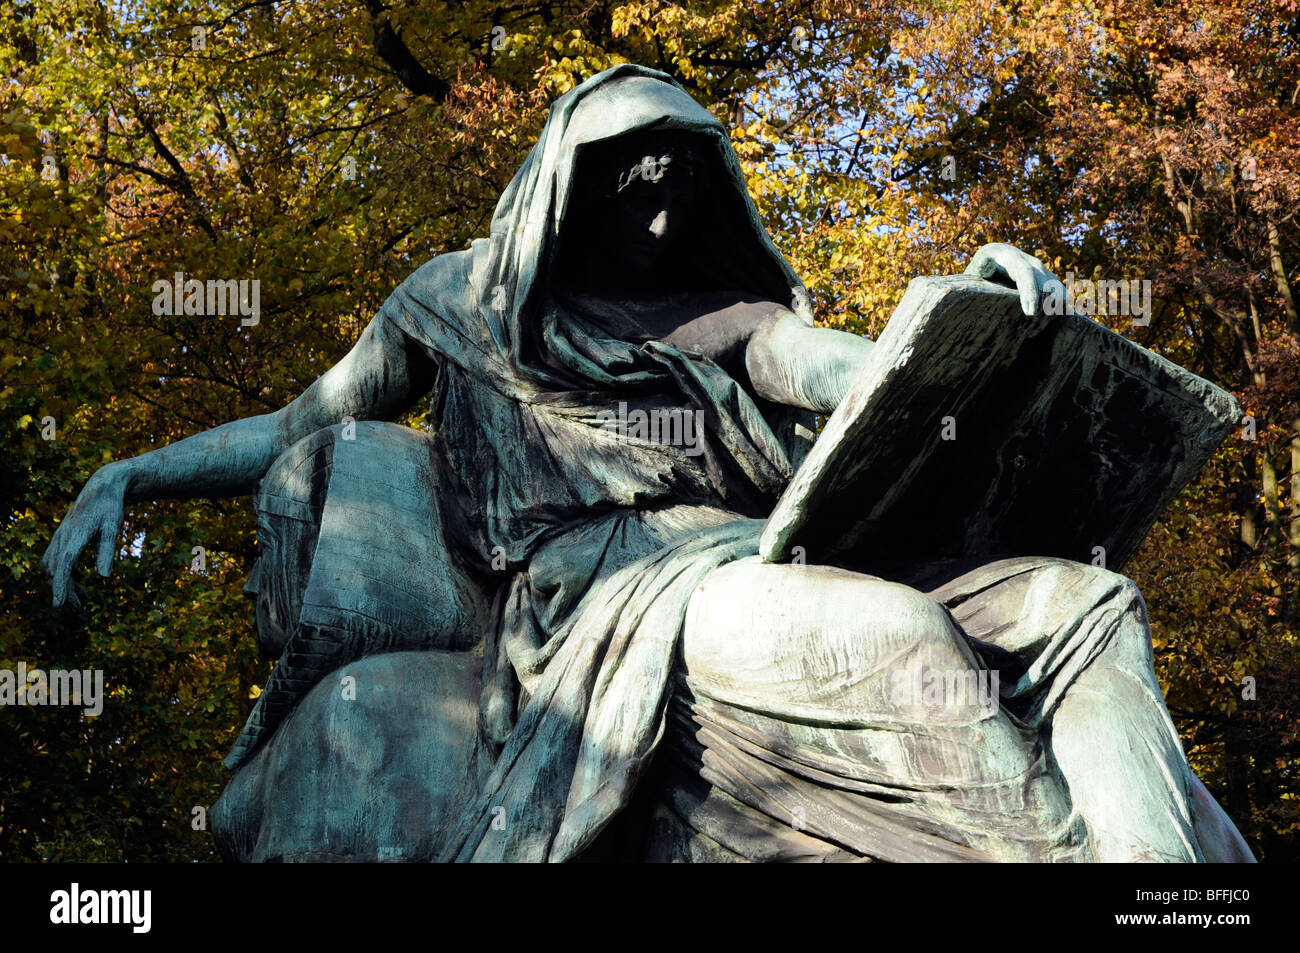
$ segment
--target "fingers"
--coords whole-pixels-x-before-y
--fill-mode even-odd
[[[1063,283],[1048,272],[1049,276],[1043,287],[1042,301],[1046,301],[1049,296],[1055,296],[1057,308],[1052,314],[1074,314],[1073,310],[1070,306]]]
[[[72,576],[77,559],[90,540],[98,532],[101,536],[101,566],[102,562],[102,531],[87,532],[83,529],[81,521],[70,515],[60,525],[42,561],[42,567],[51,581],[52,603],[57,608],[67,603],[79,608],[78,588]],[[108,538],[113,542],[117,534],[111,534]]]
[[[108,576],[111,572],[124,519],[124,502],[119,486],[101,476],[107,469],[102,467],[88,482],[58,527],[42,560],[42,567],[51,582],[53,604],[56,608],[69,602],[76,607],[82,603],[73,574],[82,551],[93,541],[98,540],[96,565],[100,575]]]
[[[99,529],[99,542],[97,562],[97,569],[100,575],[106,577],[110,575],[117,545],[119,530],[118,521],[113,517],[109,517],[102,522]]]
[[[998,253],[994,259],[1008,277],[1019,293],[1022,311],[1027,316],[1032,316],[1038,312],[1042,297],[1049,283],[1055,280],[1051,273],[1034,257],[1011,246],[999,246]]]
[[[52,603],[55,608],[61,607],[65,601],[67,581],[67,574],[59,569],[56,569],[50,573],[52,592]]]
[[[54,557],[56,546],[55,540],[52,540],[44,553],[40,564],[43,572],[47,577],[52,578],[54,571]]]
[[[965,270],[966,274],[993,281],[1005,280],[1012,284],[1019,293],[1022,312],[1028,316],[1033,316],[1039,310],[1043,296],[1050,288],[1061,283],[1044,265],[1031,255],[1003,243],[989,243],[979,249]]]
[[[63,539],[66,535],[66,517],[56,530],[54,535],[42,558],[41,565],[43,571],[51,582],[53,604],[56,608],[62,604],[64,595],[64,588],[59,572]]]
[[[1026,256],[1032,269],[1035,288],[1035,306],[1041,307],[1046,296],[1054,292],[1059,295],[1063,286],[1059,279],[1039,260],[1030,256]]]
[[[1010,266],[1010,274],[1020,295],[1022,310],[1026,316],[1033,316],[1038,308],[1040,291],[1037,272],[1032,264],[1033,260],[1026,256],[1016,259]]]
[[[81,609],[84,591],[72,576],[72,571],[77,557],[83,547],[79,546],[69,555],[69,550],[64,550],[54,563],[52,571],[46,570],[50,576],[53,596],[52,602],[55,608],[61,607],[66,603],[74,609]],[[101,567],[102,565],[102,541],[101,543]]]
[[[57,608],[63,605],[66,600],[70,575],[71,562],[67,557],[67,545],[59,539],[60,533],[56,533],[55,539],[51,544],[50,550],[47,554],[45,568],[51,580],[53,599],[53,605]],[[64,530],[61,524],[60,531]]]

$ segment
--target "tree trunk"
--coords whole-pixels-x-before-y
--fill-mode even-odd
[[[1251,555],[1259,546],[1259,538],[1257,516],[1257,502],[1255,490],[1254,462],[1252,456],[1246,456],[1242,462],[1243,471],[1238,500],[1240,519],[1240,539],[1243,546],[1243,561]]]
[[[1285,610],[1285,619],[1291,623],[1300,621],[1300,415],[1292,421],[1292,431],[1290,439],[1290,508],[1289,549],[1287,560],[1290,594],[1289,604]]]
[[[1300,332],[1300,318],[1287,278],[1281,254],[1279,233],[1275,223],[1271,221],[1267,224],[1270,250],[1270,262],[1279,295],[1282,299],[1288,318],[1289,328],[1294,332]]]
[[[1265,545],[1268,550],[1275,550],[1281,540],[1281,525],[1278,486],[1275,458],[1278,449],[1274,444],[1266,443],[1262,447],[1261,479],[1264,501]]]

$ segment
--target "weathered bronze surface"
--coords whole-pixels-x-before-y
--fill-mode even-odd
[[[95,539],[107,573],[127,500],[255,493],[262,555],[250,584],[263,649],[280,660],[227,761],[234,778],[211,814],[223,852],[237,860],[1250,860],[1244,841],[1189,770],[1154,675],[1144,602],[1133,583],[1077,551],[1093,540],[1124,558],[1175,488],[1191,476],[1222,433],[1173,430],[1154,448],[1140,443],[1180,394],[1190,422],[1230,423],[1236,406],[1186,372],[1111,374],[1136,359],[1101,335],[1070,331],[1068,355],[1043,346],[1042,295],[1054,280],[1035,260],[1003,244],[981,248],[964,279],[936,279],[903,302],[887,335],[957,308],[972,343],[927,366],[922,351],[813,327],[808,291],[764,231],[723,127],[665,74],[626,64],[601,73],[555,102],[539,140],[499,201],[489,237],[427,262],[396,289],[347,356],[280,412],[229,424],[95,473],[47,553],[57,603],[66,599],[75,556]],[[949,414],[933,384],[960,389],[989,372],[981,342],[1041,356],[1010,364],[1024,385],[956,403],[957,438],[932,461],[891,427],[929,427]],[[1033,508],[1004,508],[1042,486],[998,466],[1072,472],[1087,529],[1026,525]],[[907,546],[908,487],[952,493]],[[814,415],[833,412],[854,392],[830,443],[807,462]],[[434,426],[428,435],[386,423],[431,394]],[[1136,393],[1128,443],[1117,409]],[[1147,470],[1107,476],[1103,460]],[[893,513],[889,534],[867,532]]]

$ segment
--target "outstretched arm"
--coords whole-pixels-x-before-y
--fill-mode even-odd
[[[434,367],[426,354],[388,322],[377,318],[370,323],[349,353],[287,406],[273,413],[231,422],[135,458],[110,463],[95,472],[58,528],[43,559],[43,567],[52,580],[54,605],[61,605],[68,596],[72,568],[83,549],[98,538],[98,572],[108,576],[117,547],[126,502],[167,497],[189,498],[249,494],[279,455],[298,440],[349,415],[355,419],[394,419],[426,392],[432,384]]]
[[[281,453],[298,440],[349,415],[355,419],[395,419],[428,390],[432,380],[432,367],[427,356],[388,322],[372,320],[349,353],[285,407],[273,413],[234,421],[113,466],[120,466],[128,501],[169,497],[225,496],[249,493]]]

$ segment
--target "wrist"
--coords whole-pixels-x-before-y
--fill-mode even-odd
[[[103,479],[117,490],[124,500],[134,500],[141,487],[141,469],[138,457],[118,461],[114,461],[104,466],[99,472],[103,474]]]

